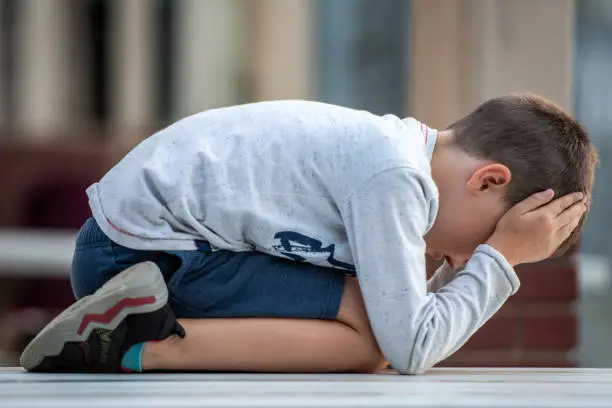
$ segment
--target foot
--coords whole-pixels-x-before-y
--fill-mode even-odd
[[[157,265],[151,262],[145,262],[133,266],[115,276],[93,294],[81,299],[64,311],[43,329],[26,348],[21,356],[20,363],[26,370],[36,372],[80,372],[111,373],[122,372],[121,360],[126,351],[133,345],[144,342],[162,340],[175,334],[184,337],[184,330],[178,323],[168,304],[168,291],[162,275]]]

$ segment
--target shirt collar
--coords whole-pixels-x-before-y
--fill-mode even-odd
[[[419,121],[411,117],[403,118],[404,123],[409,126],[416,126],[420,131],[421,136],[426,148],[428,159],[431,162],[433,155],[438,134],[438,130],[434,129]]]
[[[418,122],[423,139],[426,146],[427,155],[430,162],[431,162],[438,134],[438,130],[432,128],[422,122]]]

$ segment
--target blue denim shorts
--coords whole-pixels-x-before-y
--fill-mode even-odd
[[[119,272],[135,264],[146,261],[154,261],[163,273],[169,289],[169,302],[177,317],[188,318],[231,317],[280,317],[289,318],[336,319],[344,289],[344,275],[343,271],[288,260],[257,252],[208,251],[204,250],[184,251],[146,251],[130,249],[116,244],[105,235],[94,220],[90,218],[85,223],[78,234],[72,266],[71,280],[74,294],[78,298],[91,294]]]

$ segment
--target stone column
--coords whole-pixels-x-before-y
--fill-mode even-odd
[[[465,1],[461,0],[412,0],[411,21],[411,50],[409,58],[409,84],[408,88],[409,104],[409,114],[433,126],[438,127],[447,124],[459,115],[460,109],[462,89],[462,70],[461,61],[464,51],[462,11]]]
[[[572,108],[572,72],[574,21],[574,2],[570,0],[413,0],[413,16],[410,100],[410,113],[436,126],[446,126],[488,98],[513,91],[531,91],[552,99],[566,108]]]
[[[314,44],[316,37],[314,20],[316,1],[306,0],[252,0],[250,17],[252,21],[251,30],[249,34],[249,46],[252,87],[252,97],[256,100],[294,98],[308,99],[314,97],[315,90],[314,73],[316,65]]]
[[[27,135],[38,138],[67,130],[78,115],[74,97],[77,88],[74,78],[76,68],[72,58],[72,38],[70,34],[71,14],[71,1],[22,0],[18,3],[16,46],[15,126]]]
[[[241,102],[241,84],[244,29],[244,18],[243,11],[245,2],[238,0],[181,0],[177,5],[175,56],[173,108],[174,116],[179,117],[207,109]]]
[[[469,0],[470,21],[467,40],[472,45],[468,60],[472,75],[468,83],[471,84],[472,92],[469,96],[468,103],[477,103],[494,96],[517,91],[530,91],[540,94],[553,100],[568,109],[572,109],[572,98],[575,14],[573,0],[519,0],[507,1]]]
[[[148,0],[123,0],[112,3],[111,10],[111,55],[110,108],[110,122],[119,135],[126,131],[141,129],[154,124],[156,117],[156,100],[158,96],[159,79],[157,74],[158,67],[155,31],[155,2]]]

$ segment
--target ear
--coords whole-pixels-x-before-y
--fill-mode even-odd
[[[479,168],[473,173],[467,184],[468,190],[474,194],[478,194],[482,192],[495,191],[502,191],[511,182],[511,172],[507,167],[498,163],[493,164],[489,164]]]

